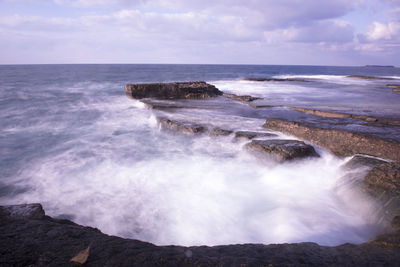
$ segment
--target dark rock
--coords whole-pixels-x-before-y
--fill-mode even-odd
[[[381,139],[376,137],[358,133],[335,129],[327,129],[319,128],[281,119],[268,119],[263,127],[273,130],[292,135],[308,141],[312,143],[330,150],[335,154],[339,156],[351,156],[357,154],[362,154],[398,161],[400,160],[400,143],[394,141]]]
[[[239,139],[240,138],[252,139],[258,137],[275,137],[278,135],[271,133],[262,132],[244,131],[239,131],[235,132],[235,138]]]
[[[45,213],[43,209],[41,204],[36,203],[34,204],[22,204],[18,205],[0,206],[0,213],[2,213],[12,218],[29,219],[42,219],[45,215]]]
[[[249,95],[241,95],[231,94],[223,93],[223,96],[229,98],[233,100],[245,102],[251,102],[255,100],[262,99],[262,98],[257,97],[253,97]]]
[[[160,125],[162,129],[166,129],[187,134],[199,134],[204,133],[208,130],[207,129],[206,127],[196,123],[186,122],[177,121],[168,119],[169,118],[158,117],[157,120]]]
[[[355,155],[351,160],[347,162],[344,166],[347,169],[354,169],[362,167],[372,168],[377,166],[383,163],[387,163],[384,161],[376,158],[360,155]]]
[[[228,130],[219,128],[214,128],[210,130],[210,135],[213,136],[227,136],[233,133],[233,131],[232,130]]]
[[[377,77],[371,76],[355,75],[350,75],[345,77],[350,78],[363,79],[368,80],[394,80],[391,78]]]
[[[287,82],[285,81],[294,82],[308,82],[308,81],[304,79],[294,78],[244,78],[243,80],[247,81],[251,81],[266,82],[264,81],[270,82],[268,81],[277,82]]]
[[[282,162],[290,160],[299,159],[309,157],[319,157],[319,156],[311,145],[308,145],[301,141],[295,140],[254,140],[245,146],[251,151],[266,153],[269,157],[278,162]]]
[[[200,99],[214,97],[222,95],[222,92],[220,91],[214,86],[201,81],[196,82],[185,82],[163,83],[139,84],[129,84],[125,86],[125,89],[127,96],[137,99],[146,98],[150,98],[152,97],[162,99]]]
[[[90,246],[90,253],[84,266],[168,266],[243,266],[247,267],[260,266],[400,266],[400,245],[399,232],[394,230],[376,237],[373,241],[358,245],[346,244],[334,247],[320,246],[314,243],[282,244],[265,245],[261,244],[228,245],[211,247],[205,246],[190,247],[174,246],[156,246],[152,244],[132,239],[127,239],[106,235],[94,228],[81,226],[69,221],[56,220],[49,217],[45,217],[39,220],[16,218],[0,213],[0,266],[71,266],[70,259],[84,249]]]

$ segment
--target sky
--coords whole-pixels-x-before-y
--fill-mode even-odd
[[[304,65],[348,65],[352,66],[372,64],[381,65],[400,65],[400,0],[0,0],[0,64],[126,63],[229,64],[281,64]]]

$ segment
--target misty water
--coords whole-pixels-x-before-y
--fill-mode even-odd
[[[323,245],[336,245],[347,242],[361,243],[376,235],[382,228],[372,202],[347,187],[342,178],[349,172],[340,167],[350,158],[341,159],[318,147],[320,158],[280,164],[262,161],[242,149],[246,141],[234,141],[232,136],[219,137],[178,135],[160,130],[155,118],[159,115],[190,121],[205,122],[213,126],[235,130],[267,131],[261,127],[267,117],[299,116],[289,112],[284,106],[299,106],[360,113],[377,116],[396,117],[400,115],[400,97],[384,86],[387,81],[371,81],[347,78],[346,75],[369,75],[393,78],[400,82],[400,70],[395,68],[284,66],[174,65],[38,65],[34,66],[0,66],[0,116],[1,120],[0,147],[0,204],[42,203],[48,216],[70,219],[77,223],[99,228],[104,233],[148,241],[156,244],[209,245],[248,243],[316,242]],[[188,105],[207,105],[207,108],[184,109],[173,112],[148,110],[142,102],[126,98],[123,86],[128,83],[186,81],[205,80],[226,92],[264,97],[259,103],[277,106],[271,109],[254,109],[245,104],[220,98],[208,100],[181,101]],[[293,77],[309,79],[308,83],[296,82],[258,82],[242,81],[243,77]],[[292,138],[281,134],[279,138]]]

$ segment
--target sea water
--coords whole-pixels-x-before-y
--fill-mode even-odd
[[[48,216],[70,219],[77,223],[99,228],[104,233],[151,242],[160,245],[214,245],[244,243],[316,242],[323,245],[336,245],[347,242],[362,243],[377,234],[382,228],[374,211],[373,204],[350,189],[343,188],[342,178],[347,172],[341,167],[348,159],[339,159],[323,149],[317,149],[322,157],[282,164],[268,163],[248,154],[243,148],[244,141],[234,141],[233,137],[187,136],[160,131],[155,118],[155,111],[147,109],[143,103],[125,97],[124,84],[136,83],[203,80],[214,85],[225,92],[263,97],[262,103],[278,107],[270,110],[249,109],[241,103],[229,104],[224,98],[210,99],[210,109],[184,109],[166,115],[184,120],[207,122],[217,127],[239,130],[261,130],[266,117],[286,113],[284,106],[298,106],[367,113],[375,116],[400,117],[400,97],[384,86],[392,81],[350,79],[346,75],[368,75],[400,79],[400,70],[396,68],[362,67],[213,65],[26,65],[12,66],[2,65],[0,71],[0,204],[42,203]],[[302,78],[310,82],[262,82],[242,81],[246,77]],[[280,138],[292,138],[281,134]]]

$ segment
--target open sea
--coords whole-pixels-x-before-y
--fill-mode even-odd
[[[274,117],[289,118],[303,115],[288,111],[287,106],[322,109],[388,118],[400,119],[400,95],[385,87],[387,83],[400,83],[400,68],[386,67],[268,66],[258,65],[0,65],[0,205],[40,202],[49,216],[70,219],[77,223],[99,228],[104,233],[147,241],[160,245],[213,245],[247,243],[317,242],[322,245],[338,245],[346,242],[361,243],[376,235],[384,227],[374,212],[374,204],[347,186],[342,179],[347,173],[341,166],[350,159],[339,159],[321,148],[317,150],[323,157],[281,164],[266,164],[243,150],[244,141],[234,141],[232,136],[218,137],[203,136],[195,137],[160,131],[156,121],[156,115],[163,115],[178,119],[205,123],[225,129],[265,131],[262,126],[267,118]],[[256,104],[273,106],[270,108],[253,108],[244,103],[234,102],[222,97],[216,99],[185,101],[194,107],[199,103],[207,103],[207,108],[186,108],[174,112],[147,109],[143,103],[125,96],[124,85],[130,83],[193,81],[204,80],[225,92],[263,97]],[[309,82],[258,82],[241,80],[248,77],[301,78]],[[392,80],[365,80],[345,77],[348,75],[361,75],[391,78]],[[363,128],[357,124],[349,127]]]

